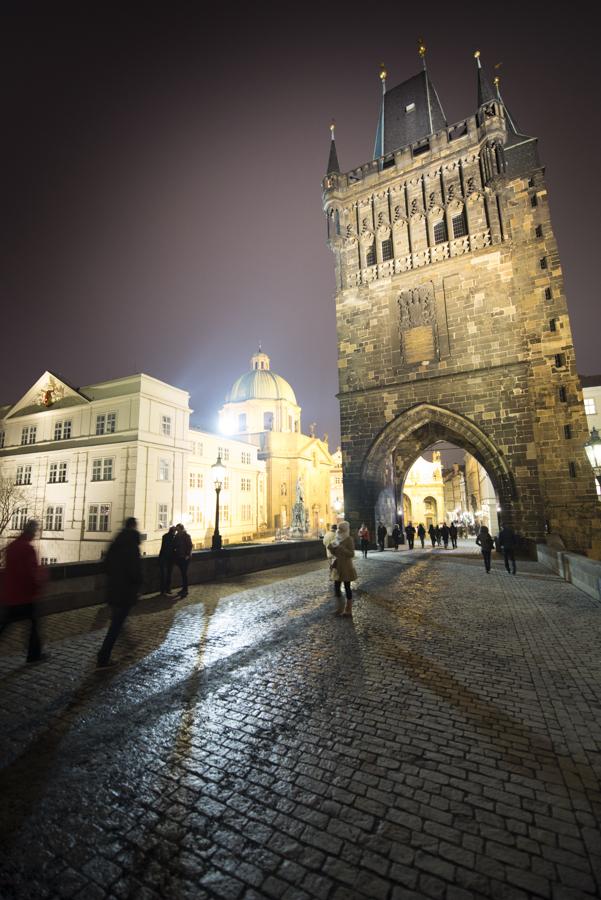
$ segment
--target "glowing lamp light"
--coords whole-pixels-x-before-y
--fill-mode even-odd
[[[222,463],[220,454],[219,453],[216,463],[212,465],[211,469],[212,473],[213,481],[216,490],[220,490],[222,487],[225,475],[225,468]]]
[[[225,415],[220,418],[219,427],[222,434],[229,435],[234,434],[236,430],[236,424],[233,416]]]

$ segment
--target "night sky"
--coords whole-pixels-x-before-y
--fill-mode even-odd
[[[427,14],[408,11],[408,4],[309,4],[248,4],[241,14],[225,3],[221,12],[196,4],[165,4],[159,13],[148,4],[132,6],[3,3],[1,16],[2,196],[2,358],[0,402],[15,402],[46,368],[76,386],[142,371],[190,391],[195,423],[215,429],[217,411],[234,379],[245,370],[259,340],[272,359],[272,368],[292,383],[303,410],[304,431],[312,420],[336,442],[338,426],[333,260],[326,244],[320,185],[328,157],[330,119],[335,116],[340,167],[347,170],[371,159],[380,95],[379,62],[386,61],[390,87],[419,71],[416,37],[425,36],[430,72],[450,123],[475,112],[476,76],[473,52],[478,47],[492,77],[494,63],[503,62],[501,91],[522,131],[539,136],[541,157],[547,168],[552,216],[562,258],[580,373],[601,371],[597,355],[599,323],[597,277],[599,119],[596,30],[576,3],[560,12],[521,4],[427,4]]]

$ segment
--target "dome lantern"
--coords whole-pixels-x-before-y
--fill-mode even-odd
[[[270,370],[270,358],[262,350],[260,345],[258,350],[251,358],[251,370]]]

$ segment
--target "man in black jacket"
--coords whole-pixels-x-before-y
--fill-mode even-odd
[[[175,526],[171,526],[167,532],[163,535],[159,556],[160,580],[160,591],[161,595],[169,595],[171,591],[171,580],[172,570],[175,559],[175,550],[174,545],[176,530]]]
[[[511,560],[512,566],[512,574],[516,575],[515,549],[517,542],[517,537],[512,527],[505,525],[501,530],[498,537],[499,545],[503,551],[505,567],[508,573],[510,573],[510,567],[509,563]]]
[[[192,550],[192,541],[183,524],[179,523],[176,527],[174,542],[175,561],[179,568],[181,573],[182,583],[180,594],[178,595],[179,599],[185,598],[188,594],[188,583],[187,572]]]
[[[139,549],[141,540],[136,519],[132,517],[126,520],[124,529],[115,538],[108,551],[105,560],[105,567],[108,578],[107,583],[107,602],[111,610],[111,622],[104,641],[98,655],[98,668],[111,666],[110,657],[113,646],[131,609],[137,600],[142,582],[141,558]]]

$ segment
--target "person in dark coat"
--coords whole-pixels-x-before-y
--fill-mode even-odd
[[[444,543],[444,548],[448,550],[448,546],[450,531],[445,521],[442,525],[440,530],[443,543]]]
[[[401,531],[399,525],[395,524],[392,531],[392,539],[394,546],[394,550],[398,550],[399,545],[401,536]]]
[[[441,529],[439,524],[435,528],[435,535],[436,543],[439,547],[441,546],[442,538],[442,534]]]
[[[38,629],[36,601],[39,597],[44,580],[42,567],[39,565],[37,555],[32,543],[38,531],[38,523],[31,519],[26,525],[21,535],[9,544],[6,550],[6,565],[4,576],[0,610],[0,635],[11,622],[23,620],[30,620],[30,630],[27,657],[27,663],[35,663],[47,658],[42,652],[42,647]]]
[[[452,545],[452,548],[455,549],[457,548],[457,541],[458,531],[455,522],[452,522],[449,528],[449,532]]]
[[[171,526],[162,538],[159,556],[160,580],[160,591],[161,595],[169,595],[171,592],[171,581],[172,571],[175,560],[175,550],[174,545],[176,530],[175,526]]]
[[[188,594],[188,579],[187,575],[188,567],[192,552],[192,541],[183,524],[179,523],[176,527],[176,532],[174,540],[174,549],[175,561],[181,573],[182,585],[178,598],[183,600]]]
[[[414,548],[415,532],[415,528],[411,521],[406,527],[405,531],[408,543],[409,550],[413,550]]]
[[[425,528],[422,522],[418,524],[417,533],[420,540],[422,549],[424,549],[426,532]]]
[[[379,550],[383,551],[385,547],[385,543],[387,534],[387,530],[385,526],[382,522],[379,522],[377,530],[377,537]]]
[[[431,523],[428,529],[428,531],[431,541],[432,544],[432,548],[434,548],[436,544],[436,531],[432,523]]]
[[[490,573],[491,569],[491,554],[494,546],[494,542],[488,530],[487,526],[481,526],[475,543],[480,546],[484,562],[485,568],[487,573]]]
[[[500,532],[498,538],[499,545],[503,552],[504,556],[504,561],[505,567],[508,573],[516,574],[515,548],[517,543],[517,538],[515,532],[511,526],[505,525]],[[509,564],[511,560],[512,566],[511,571]]]
[[[98,668],[104,668],[111,665],[110,657],[113,646],[132,608],[137,601],[142,582],[140,547],[141,539],[135,518],[131,517],[126,520],[124,528],[116,537],[109,548],[105,560],[105,568],[107,575],[107,602],[111,610],[111,622],[98,656]]]

